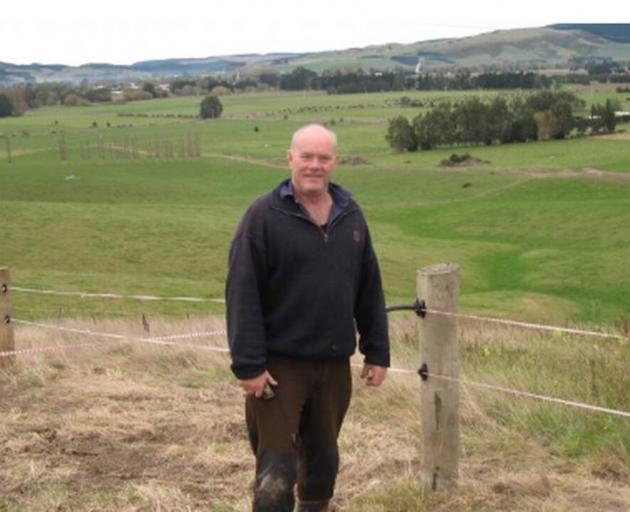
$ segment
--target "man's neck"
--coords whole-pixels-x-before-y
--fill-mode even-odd
[[[328,205],[332,203],[332,197],[330,193],[328,188],[325,190],[318,193],[310,194],[305,194],[300,192],[295,186],[292,182],[292,187],[294,199],[298,202],[305,206],[318,207],[322,207]]]
[[[328,190],[326,190],[318,194],[301,194],[294,188],[293,192],[295,200],[305,208],[314,222],[321,226],[326,224],[330,215],[333,202],[332,196]]]
[[[321,193],[312,195],[299,193],[298,191],[294,190],[294,196],[297,202],[307,207],[320,207],[328,205],[332,202],[332,197],[327,190]]]

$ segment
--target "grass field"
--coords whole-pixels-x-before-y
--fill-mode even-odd
[[[365,163],[340,166],[335,180],[349,188],[365,210],[380,261],[388,303],[411,303],[415,297],[415,269],[435,263],[456,262],[461,266],[461,310],[493,316],[627,332],[630,318],[630,139],[625,131],[617,135],[521,145],[458,148],[414,153],[392,153],[384,138],[388,117],[416,112],[394,106],[401,93],[339,96],[265,93],[223,97],[223,119],[203,122],[185,117],[197,113],[199,98],[182,98],[90,107],[39,109],[19,118],[0,120],[0,132],[9,133],[13,162],[0,159],[0,217],[4,235],[0,248],[0,266],[9,266],[14,286],[71,291],[222,298],[228,246],[238,220],[249,203],[287,176],[284,155],[292,132],[306,122],[334,122],[342,154],[361,158]],[[0,374],[0,441],[0,510],[244,510],[252,467],[242,431],[240,401],[223,360],[184,349],[157,350],[123,346],[25,360],[14,370]],[[394,376],[380,395],[367,393],[359,386],[342,442],[345,455],[337,504],[349,511],[466,510],[628,510],[630,506],[630,426],[627,420],[538,404],[466,389],[463,397],[462,490],[453,496],[425,495],[417,485],[417,382]],[[629,411],[628,343],[499,329],[467,321],[461,325],[462,369],[466,377]],[[155,335],[221,328],[224,308],[220,303],[151,302],[13,293],[14,317],[141,336],[143,314]],[[417,358],[411,325],[398,318],[392,325],[396,365],[412,368]],[[18,347],[82,341],[78,338],[20,327],[16,335]],[[454,152],[471,154],[483,163],[466,168],[444,169],[438,163]],[[190,136],[199,136],[201,157],[176,157]],[[173,147],[173,156],[150,157],[155,146]],[[59,139],[62,129],[67,143],[67,160],[60,160]],[[456,93],[409,94],[429,101]],[[373,446],[381,446],[377,459],[363,459]],[[122,153],[132,142],[137,149],[136,159]],[[624,94],[617,96],[630,109]]]
[[[0,210],[7,242],[0,252],[0,263],[11,267],[15,285],[84,291],[222,297],[228,243],[240,215],[249,202],[286,176],[284,154],[291,132],[305,122],[335,120],[342,154],[364,158],[367,164],[341,167],[336,180],[351,189],[367,213],[381,259],[388,302],[412,299],[416,267],[451,260],[463,266],[462,307],[534,320],[579,323],[616,323],[630,311],[629,278],[623,267],[630,255],[628,245],[630,145],[626,139],[589,138],[533,144],[455,149],[472,154],[486,163],[470,168],[446,172],[438,164],[454,150],[393,154],[384,140],[387,117],[407,110],[390,106],[400,94],[329,96],[318,94],[273,94],[224,97],[224,119],[204,123],[176,116],[195,114],[198,99],[182,98],[90,107],[41,109],[0,123],[0,131],[16,134],[10,139],[14,163],[0,162]],[[145,305],[16,296],[16,310],[29,318],[54,315],[95,315],[140,311]],[[160,141],[170,141],[174,147],[193,132],[199,135],[202,158],[149,158],[144,151]],[[116,149],[98,156],[97,145],[119,148],[133,140],[139,149],[138,159],[123,158]],[[150,310],[162,314],[203,311],[195,305],[153,304]],[[59,160],[59,131],[66,133],[67,161]],[[435,98],[445,93],[417,94],[418,98]],[[90,144],[90,159],[80,150]],[[120,113],[135,113],[135,117],[119,117]]]

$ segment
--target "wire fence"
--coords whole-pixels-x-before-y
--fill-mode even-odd
[[[124,299],[142,301],[174,301],[202,303],[206,302],[225,303],[225,299],[213,298],[187,297],[186,296],[164,297],[149,295],[128,295],[106,292],[97,293],[78,291],[65,291],[16,287],[12,286],[10,290],[25,293],[29,293],[62,296],[70,296],[84,298]]]
[[[573,328],[562,326],[544,324],[520,321],[502,318],[484,316],[464,313],[456,313],[432,309],[424,307],[422,311],[439,315],[498,324],[542,331],[621,340],[622,341],[630,341],[630,337],[619,333],[606,332]],[[28,288],[11,286],[11,290],[23,293],[31,293],[48,295],[71,296],[85,298],[123,299],[141,301],[175,301],[203,303],[208,302],[225,304],[225,300],[220,298],[187,297],[183,296],[165,297],[150,295],[128,295],[106,292],[63,291],[57,290]],[[411,309],[409,306],[403,309]]]
[[[173,346],[185,348],[192,348],[209,352],[218,352],[227,353],[230,349],[223,347],[218,347],[196,344],[188,344],[172,341],[178,339],[188,339],[218,336],[224,336],[228,333],[224,330],[186,333],[182,334],[159,337],[136,337],[120,334],[95,331],[88,329],[80,329],[17,319],[11,319],[14,323],[27,326],[58,331],[87,336],[97,337],[119,342],[124,341],[136,342],[166,346]],[[7,357],[23,353],[37,353],[38,349],[19,349],[19,350],[0,352],[0,357]],[[74,345],[69,345],[50,347],[49,351],[57,350],[62,351],[71,348],[81,348],[84,346],[93,346],[96,344],[76,344]]]
[[[103,346],[104,342],[133,342],[192,349],[215,353],[229,354],[229,348],[225,347],[187,343],[182,343],[175,340],[227,336],[226,330],[202,331],[155,337],[137,337],[114,333],[109,333],[22,320],[13,318],[15,324],[91,337],[102,338],[99,342],[27,348],[0,352],[0,358],[12,357],[20,355],[33,355]],[[630,412],[576,401],[553,397],[487,383],[446,376],[426,371],[392,367],[389,372],[403,374],[421,374],[423,378],[434,378],[467,386],[490,390],[525,398],[596,412],[604,413],[620,417],[630,418]],[[516,327],[586,336],[590,336],[628,341],[628,337],[619,334],[534,323],[462,313],[449,312],[425,308],[424,313],[457,318],[494,323]],[[67,292],[52,290],[40,290],[28,288],[11,287],[12,291],[93,298],[144,300],[161,300],[168,301],[179,300],[193,302],[223,302],[222,299],[212,299],[192,297],[162,297],[142,295],[126,295],[107,293]],[[363,367],[353,364],[354,367]]]
[[[585,336],[615,339],[625,341],[630,340],[627,336],[615,333],[587,330],[535,323],[526,322],[506,319],[476,315],[443,311],[425,308],[426,312],[438,315],[463,319],[474,320],[499,324],[507,326],[518,327],[536,330]]]

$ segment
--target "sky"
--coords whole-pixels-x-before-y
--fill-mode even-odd
[[[136,61],[171,58],[197,58],[244,53],[307,52],[361,47],[392,42],[405,43],[431,39],[468,36],[495,30],[543,26],[555,23],[581,23],[611,22],[610,13],[627,11],[623,1],[599,0],[596,9],[578,9],[576,0],[529,0],[525,2],[510,2],[494,0],[424,2],[420,0],[353,0],[275,0],[163,1],[111,0],[96,2],[30,0],[24,4],[4,1],[0,14],[0,62],[19,64],[43,63],[75,65],[98,62],[117,64],[130,64]]]

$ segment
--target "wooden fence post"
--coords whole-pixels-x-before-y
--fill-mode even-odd
[[[11,321],[11,293],[9,269],[5,267],[0,267],[0,352],[7,351],[11,351],[15,350],[14,339],[13,324]],[[7,366],[12,362],[13,357],[0,357],[0,367]]]
[[[425,318],[418,318],[417,329],[422,364],[427,366],[428,378],[421,383],[422,444],[421,479],[425,488],[437,491],[448,490],[457,486],[459,453],[459,383],[433,377],[431,373],[459,379],[459,361],[457,339],[457,320],[453,317],[434,314],[428,312]],[[459,267],[454,264],[440,264],[422,268],[417,274],[417,298],[424,299],[427,309],[453,312],[457,311],[459,291]]]
[[[10,134],[6,133],[3,137],[5,140],[6,149],[7,157],[7,161],[10,165],[13,162],[11,148]]]
[[[59,146],[59,152],[60,160],[62,161],[66,161],[67,159],[67,152],[66,139],[65,130],[61,129],[59,132],[58,144]]]

